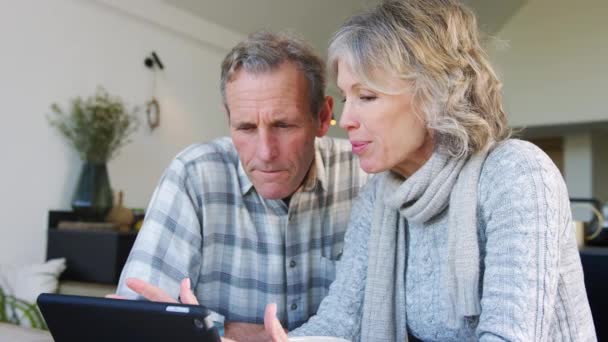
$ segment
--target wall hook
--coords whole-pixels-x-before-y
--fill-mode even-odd
[[[150,56],[149,56],[145,58],[144,63],[148,68],[153,69],[155,65],[160,69],[162,70],[164,69],[164,65],[161,61],[157,54],[153,51]]]
[[[151,130],[153,130],[159,126],[160,122],[160,107],[158,102],[156,98],[153,97],[151,100],[146,103],[146,114],[148,125],[149,126]]]
[[[151,96],[153,97],[146,103],[146,116],[148,125],[152,131],[160,125],[160,119],[161,111],[160,107],[159,102],[155,96]],[[163,71],[164,66],[157,54],[153,51],[150,56],[145,58],[144,63],[147,68],[151,69],[154,74],[153,83],[153,92],[156,93],[156,72],[155,67]]]

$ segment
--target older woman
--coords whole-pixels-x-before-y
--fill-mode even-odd
[[[337,276],[316,315],[292,335],[331,335],[358,341],[405,341],[410,336],[421,340],[460,341],[531,341],[558,340],[591,341],[596,339],[571,220],[567,190],[560,174],[548,157],[536,147],[526,142],[510,139],[500,91],[501,86],[480,45],[474,15],[455,0],[384,1],[372,11],[351,18],[337,31],[329,49],[329,62],[345,100],[340,125],[348,131],[353,150],[358,156],[365,171],[379,174],[364,188],[354,207]],[[276,341],[286,338],[277,321],[272,319],[273,306],[267,312],[267,329]]]

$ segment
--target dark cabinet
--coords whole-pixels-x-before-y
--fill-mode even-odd
[[[608,247],[586,247],[580,250],[580,255],[584,273],[586,290],[596,330],[598,341],[608,341]]]
[[[61,277],[62,280],[69,280],[109,284],[117,284],[122,270],[135,240],[136,231],[123,232],[109,230],[77,229],[57,229],[58,223],[62,221],[86,222],[86,219],[79,218],[71,212],[65,211],[49,211],[47,250],[47,259],[65,257],[67,267]]]

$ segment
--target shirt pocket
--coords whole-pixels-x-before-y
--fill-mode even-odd
[[[326,238],[322,240],[321,253],[321,257],[335,262],[340,260],[342,256],[344,243],[342,238],[341,240]]]
[[[344,242],[344,234],[340,234],[335,232],[331,233],[327,233],[321,238],[320,255],[320,270],[319,277],[321,277],[323,286],[328,289],[331,283],[335,280],[336,274],[336,264],[342,257]]]
[[[328,290],[331,283],[335,280],[336,272],[336,266],[337,260],[333,260],[327,257],[321,256],[320,259],[320,279],[324,288]]]
[[[321,267],[321,273],[323,277],[323,283],[324,287],[329,288],[329,285],[335,280],[336,272],[336,265],[342,256],[343,248],[343,242],[342,241],[331,244],[324,245],[321,251],[320,263]]]

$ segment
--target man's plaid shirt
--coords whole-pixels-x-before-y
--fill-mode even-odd
[[[179,293],[179,282],[186,277],[190,277],[193,290],[201,304],[225,316],[226,321],[263,323],[265,304],[273,302],[277,303],[279,320],[290,330],[304,323],[317,309],[335,275],[335,262],[340,258],[352,202],[368,177],[359,167],[359,161],[352,155],[349,141],[327,138],[317,139],[315,143],[316,152],[314,164],[300,189],[292,197],[288,206],[284,201],[263,199],[258,194],[243,169],[231,140],[227,138],[220,138],[209,143],[193,145],[178,155],[165,172],[153,195],[145,220],[121,276],[117,294],[132,298],[137,296],[125,286],[125,278],[136,277],[161,287],[176,299]]]

